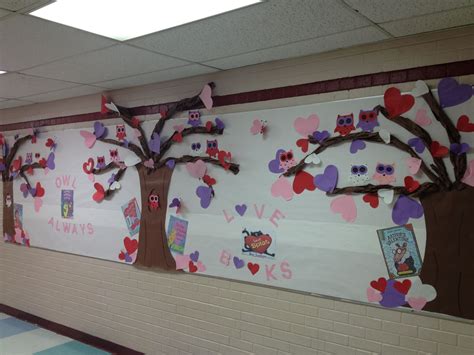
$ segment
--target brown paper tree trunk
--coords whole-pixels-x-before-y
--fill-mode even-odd
[[[3,198],[4,202],[3,207],[3,232],[8,234],[9,236],[14,237],[15,233],[14,222],[14,217],[13,194],[13,181],[3,181]],[[8,208],[6,202],[8,194],[10,196],[11,204]]]
[[[423,283],[432,285],[437,290],[437,297],[426,305],[424,309],[430,311],[437,312],[470,319],[474,319],[474,257],[471,253],[474,249],[474,188],[467,187],[460,191],[446,191],[428,194],[420,199],[424,209],[427,232],[427,239],[424,259],[420,276]]]
[[[137,167],[140,181],[141,197],[142,202],[138,252],[137,258],[135,264],[148,267],[157,267],[167,270],[176,270],[175,262],[168,246],[167,238],[165,228],[166,216],[168,201],[168,192],[173,170],[165,166],[149,174],[148,169],[140,165]],[[148,207],[148,197],[152,192],[158,195],[160,206],[158,210],[153,210]]]

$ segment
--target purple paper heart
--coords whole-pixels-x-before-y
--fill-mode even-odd
[[[22,183],[20,186],[20,190],[23,194],[24,199],[25,198],[27,197],[29,192],[28,185],[26,183]]]
[[[417,138],[412,138],[408,140],[408,145],[413,148],[414,148],[416,152],[422,154],[425,149],[425,145],[421,139],[416,137]]]
[[[209,207],[213,193],[213,191],[211,187],[205,186],[199,186],[196,190],[196,194],[200,199],[200,204],[202,208],[206,209]]]
[[[128,253],[125,253],[125,262],[130,263],[131,263],[133,259],[132,258]]]
[[[4,157],[8,155],[9,149],[9,147],[7,143],[5,142],[2,146],[2,154]]]
[[[473,89],[471,85],[467,84],[460,84],[453,78],[444,78],[439,82],[438,87],[438,94],[440,99],[440,103],[442,107],[449,107],[458,105],[468,100],[472,97],[473,93]]]
[[[199,251],[196,251],[194,252],[189,255],[190,259],[194,262],[197,262],[199,258]]]
[[[235,208],[236,212],[241,216],[243,216],[245,213],[247,209],[247,206],[244,204],[240,205],[236,205]]]
[[[362,150],[366,148],[366,145],[364,141],[362,140],[353,140],[350,146],[350,152],[353,154],[357,153],[358,150]]]
[[[128,148],[129,146],[129,141],[126,139],[124,139],[122,144],[124,148],[125,147]]]
[[[180,198],[173,198],[173,199],[169,206],[170,208],[179,207],[180,207],[181,203],[179,199]]]
[[[34,197],[36,196],[36,188],[31,188],[28,190],[31,196]]]
[[[336,166],[332,165],[328,165],[325,169],[324,173],[322,174],[317,174],[314,178],[314,182],[316,187],[321,190],[327,192],[332,192],[336,186],[337,185],[338,177],[338,170]]]
[[[396,281],[391,279],[387,281],[387,283],[386,287],[382,295],[382,300],[378,303],[384,307],[391,308],[393,308],[398,307],[403,305],[406,304],[405,295],[395,289],[394,285]]]
[[[155,132],[156,133],[153,133],[152,137],[149,142],[149,147],[151,151],[157,154],[161,153],[160,152],[160,149],[161,143],[159,134]]]
[[[94,134],[96,137],[97,138],[104,138],[107,134],[107,128],[100,122],[96,121],[94,124]]]
[[[225,126],[224,122],[219,118],[215,118],[215,122],[216,126],[219,130],[224,130]]]
[[[313,137],[316,141],[321,143],[322,142],[328,138],[330,137],[330,133],[326,130],[322,131],[317,131],[313,133]]]
[[[53,170],[55,169],[55,154],[51,152],[48,157],[47,160],[46,165],[48,169]]]
[[[0,172],[6,171],[5,170],[6,166],[5,165],[2,161],[0,164]]]
[[[282,173],[284,170],[284,169],[280,167],[280,155],[286,151],[283,149],[278,149],[276,152],[275,159],[271,160],[268,165],[269,171],[276,174]]]
[[[171,160],[167,160],[165,164],[166,164],[166,166],[170,169],[174,169],[175,165],[175,160],[173,159],[169,159]]]
[[[109,178],[107,182],[108,182],[109,186],[110,185],[115,182],[115,180],[116,174],[114,173],[112,173],[110,178]]]
[[[421,218],[423,215],[423,208],[421,204],[415,200],[401,194],[395,203],[392,212],[392,219],[395,224],[399,225],[403,225],[407,223],[410,218]]]
[[[233,257],[233,262],[236,268],[239,269],[243,267],[244,267],[245,263],[246,262],[242,259],[241,259],[236,256]]]
[[[466,153],[470,150],[470,145],[467,143],[463,143],[459,144],[457,143],[453,143],[450,145],[450,149],[454,154],[459,155]]]

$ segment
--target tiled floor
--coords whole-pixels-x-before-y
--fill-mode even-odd
[[[35,325],[15,318],[0,312],[0,355],[29,355],[33,354],[38,355],[105,355],[109,353],[55,333],[41,328]]]

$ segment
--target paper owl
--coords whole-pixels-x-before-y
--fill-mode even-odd
[[[120,158],[118,154],[118,149],[109,149],[110,157],[111,161],[114,162],[119,162],[120,160]]]
[[[25,164],[32,164],[33,160],[33,155],[30,151],[30,153],[26,153]]]
[[[201,125],[201,120],[200,118],[201,116],[199,111],[189,111],[188,114],[188,121],[187,123],[193,127],[197,127]]]
[[[118,124],[120,125],[116,125],[116,138],[120,141],[121,141],[125,140],[126,136],[127,136],[125,126],[124,124]]]
[[[12,203],[12,198],[10,194],[8,193],[7,192],[5,199],[5,203],[6,207],[9,207],[7,208],[11,207]]]
[[[191,151],[194,153],[201,153],[202,149],[201,151],[202,146],[201,148],[201,143],[199,142],[195,142],[197,143],[192,143],[191,146]]]
[[[365,110],[360,110],[359,115],[359,119],[358,123],[356,127],[361,129],[366,132],[373,132],[374,128],[378,126],[379,126],[378,117],[378,111],[376,110],[371,110],[363,111]]]
[[[355,130],[354,121],[354,116],[352,112],[351,114],[339,115],[337,116],[336,127],[333,132],[337,132],[344,136]]]
[[[207,140],[207,145],[206,154],[207,154],[211,157],[216,157],[218,154],[219,153],[218,142],[217,140]]]
[[[395,164],[389,164],[377,163],[376,167],[376,171],[374,174],[372,178],[378,182],[380,184],[390,184],[396,181],[395,174],[394,176],[395,170]]]
[[[102,169],[106,167],[105,160],[105,156],[98,156],[97,159],[96,169]]]
[[[350,182],[355,185],[359,185],[369,181],[370,179],[368,172],[368,168],[366,164],[361,164],[363,165],[351,165],[351,169],[349,177],[349,182]]]
[[[159,197],[156,193],[152,191],[149,196],[148,199],[148,204],[149,210],[156,211],[159,207]]]
[[[298,164],[294,157],[293,152],[294,151],[290,150],[285,152],[285,151],[280,154],[279,159],[279,166],[281,170],[282,168],[285,172],[292,167]]]

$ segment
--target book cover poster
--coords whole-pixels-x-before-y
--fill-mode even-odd
[[[141,214],[136,198],[133,198],[127,203],[122,206],[122,210],[128,230],[129,230],[130,236],[133,236],[139,233],[140,228],[140,224]]]
[[[61,214],[62,218],[68,219],[72,219],[73,218],[74,206],[74,190],[61,190]]]
[[[14,204],[14,227],[17,228],[22,229],[23,223],[23,205],[15,203]]]
[[[170,218],[167,231],[168,243],[170,250],[171,250],[180,254],[183,254],[187,235],[188,221],[181,219],[171,215]]]
[[[393,279],[416,276],[420,274],[422,262],[413,228],[411,224],[407,224],[407,225],[377,230],[379,240],[387,268],[390,278]]]

